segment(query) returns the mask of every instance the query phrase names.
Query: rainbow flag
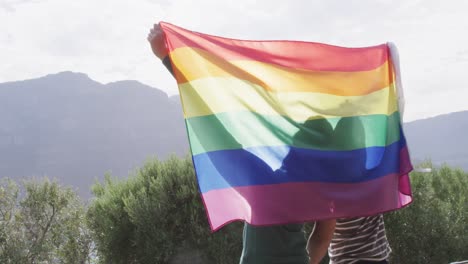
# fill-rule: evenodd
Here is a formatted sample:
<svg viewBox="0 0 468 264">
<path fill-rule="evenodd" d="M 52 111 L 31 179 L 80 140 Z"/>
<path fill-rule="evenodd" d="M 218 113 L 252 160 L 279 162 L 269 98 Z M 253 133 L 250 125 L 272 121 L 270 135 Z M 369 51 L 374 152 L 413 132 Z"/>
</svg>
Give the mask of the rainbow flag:
<svg viewBox="0 0 468 264">
<path fill-rule="evenodd" d="M 214 231 L 235 220 L 243 220 L 253 225 L 268 225 L 310 221 L 322 219 L 371 215 L 397 209 L 411 203 L 412 199 L 408 173 L 412 170 L 407 147 L 401 126 L 398 81 L 388 44 L 361 48 L 347 48 L 317 43 L 293 41 L 255 41 L 230 39 L 193 32 L 167 23 L 160 23 L 164 33 L 170 66 L 178 84 L 196 175 L 211 227 Z"/>
</svg>

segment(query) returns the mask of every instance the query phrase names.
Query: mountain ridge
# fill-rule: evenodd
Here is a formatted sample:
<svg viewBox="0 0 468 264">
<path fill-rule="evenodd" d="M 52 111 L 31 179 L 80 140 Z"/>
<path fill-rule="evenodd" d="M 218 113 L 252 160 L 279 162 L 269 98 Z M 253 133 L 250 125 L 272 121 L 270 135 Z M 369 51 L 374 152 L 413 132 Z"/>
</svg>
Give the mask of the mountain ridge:
<svg viewBox="0 0 468 264">
<path fill-rule="evenodd" d="M 90 197 L 90 185 L 97 180 L 102 180 L 105 173 L 110 172 L 113 176 L 124 178 L 136 168 L 143 165 L 149 157 L 167 158 L 171 154 L 182 156 L 188 154 L 189 148 L 179 95 L 169 96 L 164 92 L 135 80 L 125 80 L 102 84 L 91 79 L 86 74 L 67 71 L 32 79 L 13 82 L 0 83 L 0 177 L 9 177 L 16 178 L 47 175 L 52 178 L 57 178 L 61 183 L 75 187 L 82 197 Z M 404 123 L 404 129 L 413 160 L 419 161 L 431 157 L 435 165 L 446 163 L 468 170 L 468 142 L 463 135 L 468 129 L 468 110 Z"/>
</svg>

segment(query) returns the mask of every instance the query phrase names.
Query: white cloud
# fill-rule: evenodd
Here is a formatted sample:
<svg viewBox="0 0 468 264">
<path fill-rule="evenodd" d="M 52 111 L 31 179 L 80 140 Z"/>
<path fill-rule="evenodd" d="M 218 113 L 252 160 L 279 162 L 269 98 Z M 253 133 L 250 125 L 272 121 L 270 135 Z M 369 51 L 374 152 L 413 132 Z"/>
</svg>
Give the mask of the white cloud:
<svg viewBox="0 0 468 264">
<path fill-rule="evenodd" d="M 16 7 L 21 5 L 21 4 L 38 2 L 43 1 L 45 0 L 2 0 L 0 3 L 0 9 L 3 9 L 8 12 L 12 12 L 16 11 Z"/>
<path fill-rule="evenodd" d="M 145 39 L 150 26 L 155 22 L 164 20 L 194 30 L 228 37 L 248 39 L 290 39 L 316 41 L 346 46 L 366 46 L 392 41 L 399 47 L 407 99 L 406 121 L 447 112 L 468 109 L 468 105 L 460 98 L 468 98 L 468 87 L 463 70 L 467 68 L 468 22 L 464 14 L 468 7 L 467 1 L 405 0 L 394 1 L 386 0 L 313 1 L 307 0 L 284 1 L 254 0 L 235 1 L 203 0 L 142 1 L 122 0 L 83 0 L 79 1 L 63 0 L 1 0 L 0 7 L 0 82 L 25 79 L 65 70 L 84 72 L 100 82 L 108 82 L 123 79 L 136 79 L 174 94 L 177 90 L 175 83 L 162 65 L 152 55 Z"/>
</svg>

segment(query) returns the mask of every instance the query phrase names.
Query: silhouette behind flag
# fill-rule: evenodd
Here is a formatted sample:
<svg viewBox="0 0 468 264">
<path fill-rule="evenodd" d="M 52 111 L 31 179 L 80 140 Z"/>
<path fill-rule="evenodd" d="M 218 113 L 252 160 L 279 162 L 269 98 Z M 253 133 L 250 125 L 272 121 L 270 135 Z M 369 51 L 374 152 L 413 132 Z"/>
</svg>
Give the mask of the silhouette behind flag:
<svg viewBox="0 0 468 264">
<path fill-rule="evenodd" d="M 242 220 L 254 225 L 284 224 L 339 217 L 365 216 L 398 209 L 412 202 L 408 174 L 412 169 L 404 136 L 402 131 L 398 100 L 399 93 L 392 58 L 387 44 L 361 48 L 345 48 L 318 43 L 290 41 L 251 41 L 230 39 L 193 32 L 167 23 L 161 23 L 169 53 L 170 64 L 179 87 L 191 150 L 200 190 L 213 231 L 234 220 Z"/>
</svg>

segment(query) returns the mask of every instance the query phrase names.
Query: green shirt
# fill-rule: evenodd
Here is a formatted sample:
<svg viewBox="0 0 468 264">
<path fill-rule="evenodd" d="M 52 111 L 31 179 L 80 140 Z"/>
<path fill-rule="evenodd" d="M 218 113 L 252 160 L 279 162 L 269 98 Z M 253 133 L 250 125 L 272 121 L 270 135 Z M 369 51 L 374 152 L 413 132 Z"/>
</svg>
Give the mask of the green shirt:
<svg viewBox="0 0 468 264">
<path fill-rule="evenodd" d="M 257 227 L 247 224 L 244 225 L 243 238 L 243 250 L 240 262 L 240 264 L 308 264 L 308 258 L 306 250 L 306 240 L 302 224 L 277 225 L 275 226 Z"/>
</svg>

